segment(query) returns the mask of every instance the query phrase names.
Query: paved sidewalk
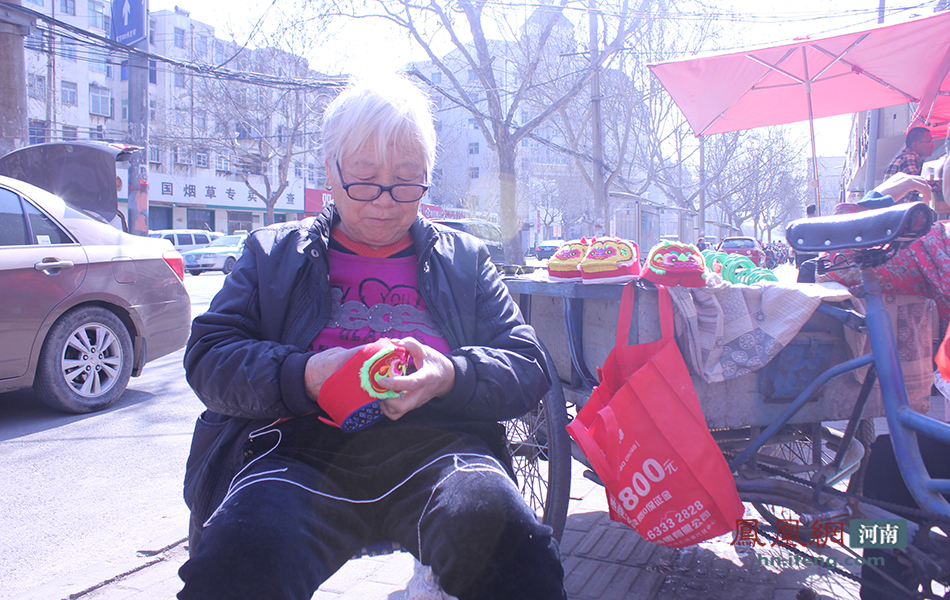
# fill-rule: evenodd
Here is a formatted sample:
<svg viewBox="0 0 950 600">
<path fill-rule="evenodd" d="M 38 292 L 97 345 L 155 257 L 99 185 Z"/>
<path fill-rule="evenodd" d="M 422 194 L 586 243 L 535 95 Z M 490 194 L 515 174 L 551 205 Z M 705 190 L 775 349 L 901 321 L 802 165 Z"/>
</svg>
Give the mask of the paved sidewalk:
<svg viewBox="0 0 950 600">
<path fill-rule="evenodd" d="M 560 546 L 566 576 L 565 583 L 570 600 L 707 600 L 741 598 L 745 600 L 793 600 L 802 588 L 809 587 L 825 599 L 857 600 L 857 588 L 853 583 L 816 566 L 779 568 L 757 564 L 770 553 L 766 550 L 740 558 L 726 539 L 721 538 L 684 550 L 674 550 L 646 542 L 628 527 L 609 521 L 603 489 L 583 477 L 583 467 L 574 462 L 568 523 Z M 187 558 L 187 545 L 183 533 L 168 532 L 165 544 L 155 543 L 156 550 L 142 552 L 128 560 L 105 564 L 99 572 L 78 574 L 19 596 L 17 600 L 164 600 L 173 598 L 182 585 L 176 572 Z M 320 588 L 312 600 L 407 600 L 406 584 L 412 576 L 413 558 L 407 552 L 350 561 Z"/>
</svg>

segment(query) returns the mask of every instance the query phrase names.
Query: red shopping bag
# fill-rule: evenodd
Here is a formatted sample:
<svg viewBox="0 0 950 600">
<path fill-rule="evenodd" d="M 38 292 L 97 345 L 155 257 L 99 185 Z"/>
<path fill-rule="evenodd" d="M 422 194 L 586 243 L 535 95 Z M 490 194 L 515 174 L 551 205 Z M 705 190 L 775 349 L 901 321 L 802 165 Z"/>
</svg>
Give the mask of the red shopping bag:
<svg viewBox="0 0 950 600">
<path fill-rule="evenodd" d="M 605 486 L 611 519 L 632 526 L 643 538 L 668 547 L 685 547 L 735 530 L 736 521 L 742 517 L 743 509 L 732 475 L 720 450 L 709 432 L 685 363 L 673 337 L 672 303 L 667 289 L 659 285 L 659 309 L 662 337 L 658 341 L 631 346 L 627 343 L 633 309 L 634 286 L 631 282 L 624 287 L 620 308 L 616 344 L 599 372 L 600 384 L 593 391 L 591 398 L 567 428 Z"/>
</svg>

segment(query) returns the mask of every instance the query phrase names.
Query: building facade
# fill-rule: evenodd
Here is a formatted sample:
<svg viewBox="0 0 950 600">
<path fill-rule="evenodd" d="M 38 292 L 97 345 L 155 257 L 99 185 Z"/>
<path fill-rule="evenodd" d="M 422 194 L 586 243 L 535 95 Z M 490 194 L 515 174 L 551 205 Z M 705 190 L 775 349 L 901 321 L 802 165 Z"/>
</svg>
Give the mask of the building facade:
<svg viewBox="0 0 950 600">
<path fill-rule="evenodd" d="M 271 196 L 284 184 L 274 209 L 274 221 L 279 222 L 318 212 L 329 199 L 329 193 L 322 189 L 323 175 L 316 132 L 320 114 L 308 103 L 306 111 L 296 110 L 286 96 L 302 92 L 196 75 L 193 70 L 150 59 L 148 76 L 149 136 L 147 148 L 149 168 L 149 229 L 194 228 L 225 232 L 258 227 L 266 223 L 264 196 Z M 30 143 L 85 139 L 119 142 L 128 141 L 128 58 L 92 38 L 77 35 L 51 21 L 38 19 L 25 41 L 25 55 Z M 211 67 L 237 55 L 236 67 L 273 68 L 274 75 L 313 76 L 304 59 L 270 49 L 240 52 L 230 43 L 215 37 L 215 28 L 191 18 L 187 10 L 159 11 L 149 14 L 148 52 L 185 64 Z M 101 37 L 109 37 L 111 4 L 103 0 L 23 0 L 23 6 Z M 126 172 L 118 171 L 120 207 L 126 213 Z M 281 173 L 281 157 L 288 159 Z"/>
</svg>

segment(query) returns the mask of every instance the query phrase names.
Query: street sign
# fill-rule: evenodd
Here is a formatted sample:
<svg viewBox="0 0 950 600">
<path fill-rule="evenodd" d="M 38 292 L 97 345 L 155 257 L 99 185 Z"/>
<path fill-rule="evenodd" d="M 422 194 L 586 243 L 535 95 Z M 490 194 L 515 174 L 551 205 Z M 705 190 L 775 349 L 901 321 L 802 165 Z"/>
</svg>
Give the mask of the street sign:
<svg viewBox="0 0 950 600">
<path fill-rule="evenodd" d="M 147 10 L 147 0 L 113 0 L 111 14 L 112 29 L 111 36 L 112 40 L 128 45 L 132 45 L 146 37 L 148 31 L 146 14 Z"/>
</svg>

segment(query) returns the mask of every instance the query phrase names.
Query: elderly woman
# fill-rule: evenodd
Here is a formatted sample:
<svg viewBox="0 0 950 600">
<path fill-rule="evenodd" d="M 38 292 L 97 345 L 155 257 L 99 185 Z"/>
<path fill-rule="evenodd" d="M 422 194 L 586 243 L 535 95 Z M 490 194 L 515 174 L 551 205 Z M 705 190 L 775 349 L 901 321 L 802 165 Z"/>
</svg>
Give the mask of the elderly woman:
<svg viewBox="0 0 950 600">
<path fill-rule="evenodd" d="M 436 136 L 425 95 L 403 78 L 351 85 L 325 110 L 324 129 L 327 176 L 334 202 L 319 217 L 260 229 L 249 235 L 243 255 L 206 312 L 195 319 L 184 360 L 188 381 L 207 408 L 197 423 L 185 480 L 185 497 L 192 512 L 190 559 L 179 571 L 185 585 L 178 598 L 282 598 L 309 599 L 324 580 L 369 542 L 385 539 L 396 541 L 434 571 L 446 592 L 462 599 L 565 598 L 556 541 L 526 505 L 513 481 L 502 421 L 531 410 L 550 386 L 542 349 L 493 268 L 486 247 L 471 236 L 430 223 L 417 213 L 434 163 Z M 353 433 L 340 430 L 325 409 L 342 400 L 339 386 L 323 385 L 364 343 L 390 337 L 411 354 L 413 370 L 378 380 L 379 386 L 399 393 L 379 403 L 385 418 Z"/>
</svg>

